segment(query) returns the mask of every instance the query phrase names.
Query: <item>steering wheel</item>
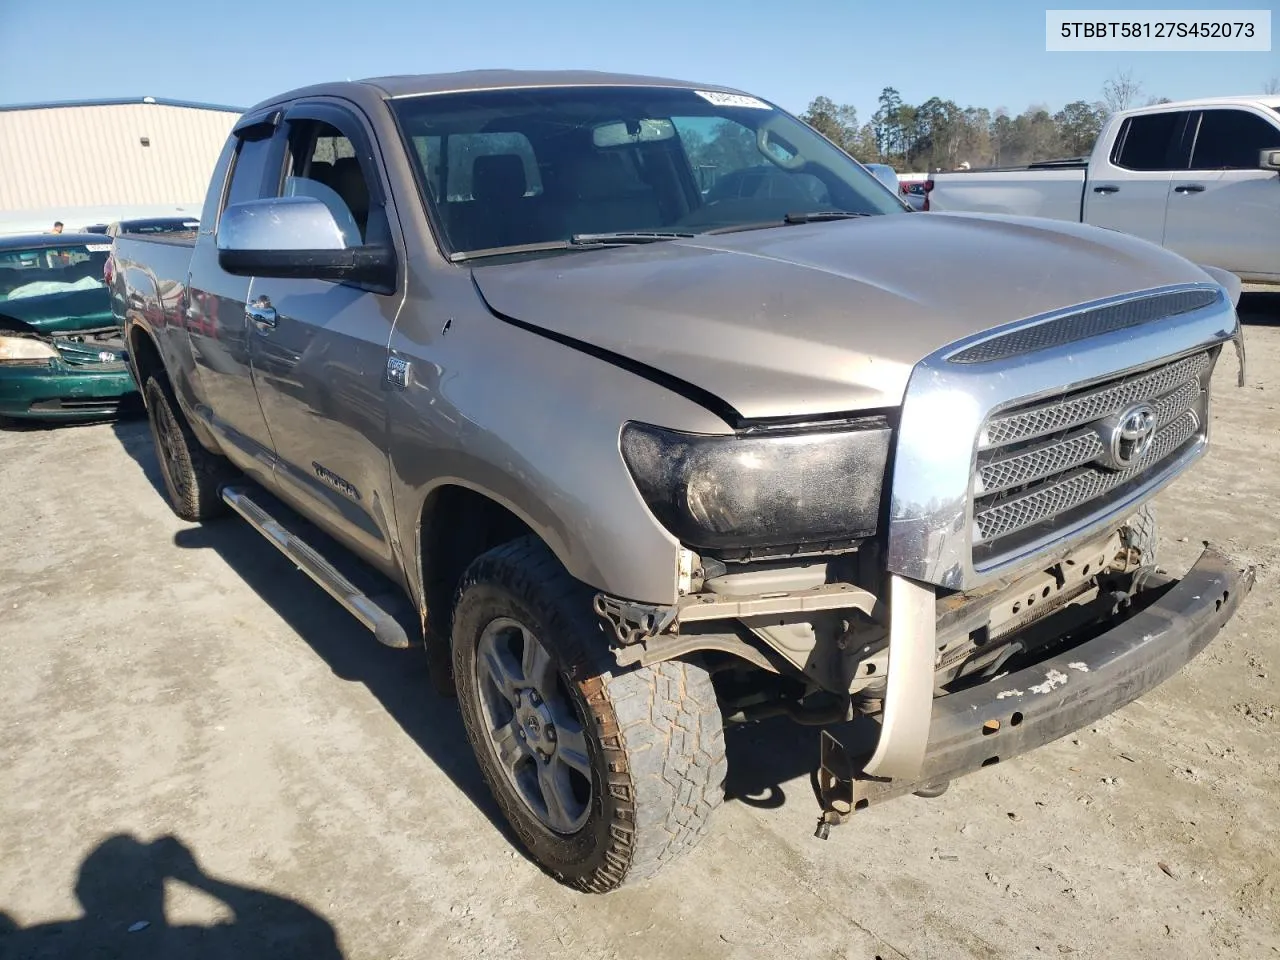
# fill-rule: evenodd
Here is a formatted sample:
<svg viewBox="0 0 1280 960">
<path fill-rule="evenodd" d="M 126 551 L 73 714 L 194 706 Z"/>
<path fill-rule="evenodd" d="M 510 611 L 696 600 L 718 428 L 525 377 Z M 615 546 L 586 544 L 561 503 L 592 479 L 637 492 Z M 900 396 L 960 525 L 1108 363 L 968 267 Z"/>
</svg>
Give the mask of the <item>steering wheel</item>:
<svg viewBox="0 0 1280 960">
<path fill-rule="evenodd" d="M 777 155 L 770 147 L 770 138 L 774 132 L 768 124 L 763 124 L 756 130 L 756 146 L 760 153 L 772 164 L 786 170 L 795 170 L 804 166 L 808 161 L 798 152 L 793 153 L 790 157 L 784 158 Z"/>
</svg>

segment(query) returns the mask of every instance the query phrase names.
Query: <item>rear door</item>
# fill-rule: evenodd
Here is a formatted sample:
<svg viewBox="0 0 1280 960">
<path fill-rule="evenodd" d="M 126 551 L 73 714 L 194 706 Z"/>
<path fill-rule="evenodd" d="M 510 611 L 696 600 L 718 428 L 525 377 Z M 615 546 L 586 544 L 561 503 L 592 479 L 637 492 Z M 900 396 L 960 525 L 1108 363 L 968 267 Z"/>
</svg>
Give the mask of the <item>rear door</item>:
<svg viewBox="0 0 1280 960">
<path fill-rule="evenodd" d="M 1177 172 L 1171 182 L 1164 245 L 1198 263 L 1217 266 L 1256 281 L 1280 281 L 1280 177 L 1276 172 L 1258 168 L 1260 151 L 1280 149 L 1280 115 L 1240 108 L 1214 108 L 1196 114 L 1190 169 Z"/>
<path fill-rule="evenodd" d="M 386 380 L 389 338 L 402 297 L 401 289 L 379 290 L 353 283 L 255 277 L 248 299 L 253 310 L 271 317 L 271 323 L 254 322 L 250 341 L 254 377 L 276 453 L 276 491 L 329 532 L 371 562 L 389 572 L 394 568 L 390 518 Z M 367 244 L 387 244 L 400 249 L 399 262 L 404 262 L 400 240 L 394 238 L 384 178 L 370 129 L 355 107 L 333 100 L 298 102 L 288 108 L 280 136 L 288 143 L 280 195 L 306 195 L 325 201 L 341 227 Z"/>
<path fill-rule="evenodd" d="M 1190 113 L 1185 111 L 1167 111 L 1133 116 L 1123 121 L 1111 150 L 1090 165 L 1084 196 L 1084 222 L 1135 235 L 1159 244 L 1163 242 L 1170 181 L 1175 169 L 1186 169 L 1186 130 Z"/>
<path fill-rule="evenodd" d="M 244 312 L 252 279 L 225 273 L 217 263 L 216 220 L 202 224 L 200 235 L 191 255 L 189 297 L 184 317 L 203 398 L 209 406 L 208 420 L 225 442 L 225 451 L 240 467 L 261 480 L 268 480 L 272 470 L 273 442 L 254 387 L 250 360 L 251 332 Z M 227 205 L 271 195 L 278 189 L 284 147 L 275 140 L 275 115 L 244 120 L 237 128 L 232 149 L 234 153 L 216 212 L 219 218 Z"/>
</svg>

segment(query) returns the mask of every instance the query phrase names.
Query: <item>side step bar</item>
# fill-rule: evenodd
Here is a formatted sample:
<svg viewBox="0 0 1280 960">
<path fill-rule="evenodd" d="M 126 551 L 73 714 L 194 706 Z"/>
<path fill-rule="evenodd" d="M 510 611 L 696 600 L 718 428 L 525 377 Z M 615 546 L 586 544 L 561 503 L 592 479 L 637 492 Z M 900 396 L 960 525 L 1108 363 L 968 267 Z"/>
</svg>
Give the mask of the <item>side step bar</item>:
<svg viewBox="0 0 1280 960">
<path fill-rule="evenodd" d="M 379 642 L 392 648 L 407 648 L 411 644 L 403 627 L 393 615 L 356 587 L 329 562 L 301 538 L 287 529 L 250 497 L 244 487 L 226 486 L 221 489 L 221 497 L 227 504 L 375 635 Z"/>
</svg>

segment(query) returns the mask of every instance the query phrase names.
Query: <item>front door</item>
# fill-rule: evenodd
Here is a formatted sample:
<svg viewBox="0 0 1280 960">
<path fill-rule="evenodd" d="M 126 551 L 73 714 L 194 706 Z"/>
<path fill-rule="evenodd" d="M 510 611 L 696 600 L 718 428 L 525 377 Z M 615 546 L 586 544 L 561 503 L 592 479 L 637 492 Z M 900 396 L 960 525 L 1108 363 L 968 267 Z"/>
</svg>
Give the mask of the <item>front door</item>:
<svg viewBox="0 0 1280 960">
<path fill-rule="evenodd" d="M 1189 170 L 1177 171 L 1171 180 L 1164 245 L 1197 263 L 1216 266 L 1258 282 L 1280 281 L 1280 176 L 1276 171 L 1259 169 L 1259 154 L 1264 150 L 1280 150 L 1280 113 L 1274 119 L 1243 109 L 1210 109 L 1201 112 Z"/>
<path fill-rule="evenodd" d="M 251 319 L 251 353 L 254 377 L 276 453 L 275 489 L 333 535 L 386 572 L 394 571 L 393 518 L 388 489 L 386 366 L 390 336 L 402 296 L 395 290 L 374 290 L 354 283 L 255 277 L 247 298 Z M 358 243 L 393 244 L 381 173 L 370 148 L 370 134 L 353 109 L 324 101 L 295 104 L 286 114 L 284 132 L 289 146 L 280 194 L 314 196 L 329 205 L 341 227 Z"/>
<path fill-rule="evenodd" d="M 1187 118 L 1187 112 L 1164 112 L 1136 115 L 1125 121 L 1109 155 L 1098 157 L 1090 164 L 1084 199 L 1084 222 L 1134 235 L 1158 244 L 1162 243 L 1169 185 L 1173 170 L 1178 165 Z"/>
</svg>

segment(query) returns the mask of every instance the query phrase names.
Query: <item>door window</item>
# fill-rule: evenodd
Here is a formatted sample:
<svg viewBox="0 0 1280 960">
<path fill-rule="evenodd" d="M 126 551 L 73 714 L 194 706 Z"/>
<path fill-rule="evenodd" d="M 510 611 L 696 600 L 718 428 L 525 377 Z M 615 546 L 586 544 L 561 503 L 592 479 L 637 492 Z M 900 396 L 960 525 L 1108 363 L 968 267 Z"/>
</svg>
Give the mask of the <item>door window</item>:
<svg viewBox="0 0 1280 960">
<path fill-rule="evenodd" d="M 1258 170 L 1259 156 L 1262 150 L 1280 149 L 1280 130 L 1259 116 L 1242 110 L 1208 110 L 1203 113 L 1195 143 L 1191 167 L 1198 170 Z"/>
<path fill-rule="evenodd" d="M 264 131 L 252 130 L 239 138 L 232 166 L 230 182 L 225 196 L 224 207 L 230 204 L 259 199 L 264 196 L 264 186 L 272 141 L 270 130 Z M 274 192 L 274 183 L 267 192 Z M 278 178 L 279 169 L 277 165 L 276 174 Z"/>
<path fill-rule="evenodd" d="M 1175 162 L 1176 147 L 1186 114 L 1178 111 L 1135 116 L 1126 121 L 1112 154 L 1112 163 L 1120 167 L 1136 171 L 1166 171 L 1184 167 L 1186 163 L 1180 164 Z"/>
<path fill-rule="evenodd" d="M 310 196 L 326 204 L 351 246 L 362 246 L 367 239 L 370 210 L 370 194 L 366 177 L 351 140 L 333 125 L 323 121 L 304 120 L 290 123 L 290 161 L 283 192 L 285 196 Z"/>
</svg>

